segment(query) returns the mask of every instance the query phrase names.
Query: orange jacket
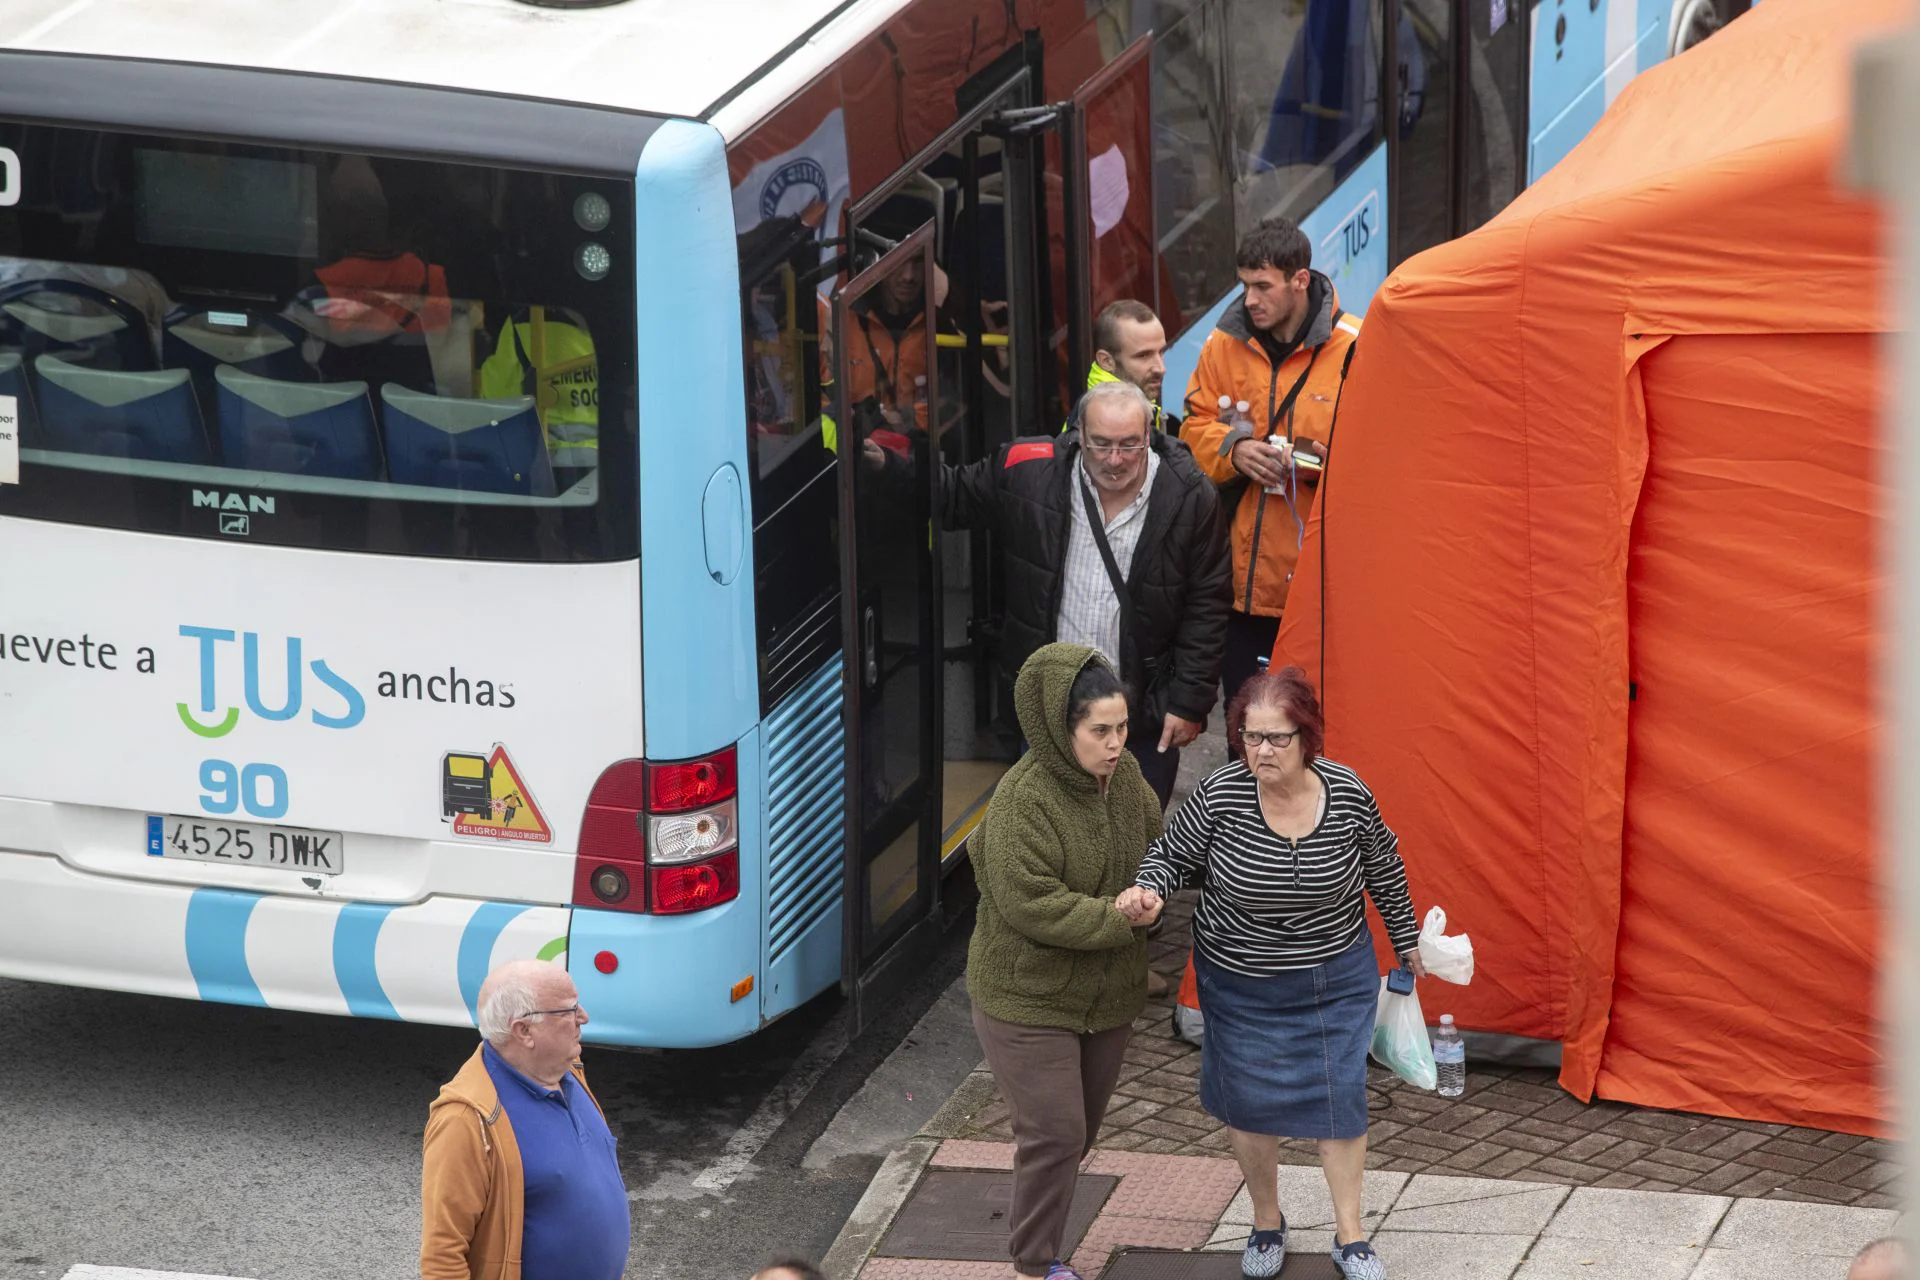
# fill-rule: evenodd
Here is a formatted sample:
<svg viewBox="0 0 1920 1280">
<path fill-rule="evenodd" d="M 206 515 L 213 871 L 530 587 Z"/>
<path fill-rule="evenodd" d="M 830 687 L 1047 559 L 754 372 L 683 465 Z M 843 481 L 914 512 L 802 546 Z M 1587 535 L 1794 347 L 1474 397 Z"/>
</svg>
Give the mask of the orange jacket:
<svg viewBox="0 0 1920 1280">
<path fill-rule="evenodd" d="M 1302 340 L 1276 367 L 1258 338 L 1242 302 L 1234 302 L 1205 342 L 1187 390 L 1186 418 L 1179 431 L 1199 464 L 1218 485 L 1240 479 L 1230 457 L 1234 445 L 1250 435 L 1232 431 L 1217 405 L 1221 396 L 1248 403 L 1254 427 L 1250 438 L 1308 439 L 1326 446 L 1348 352 L 1359 333 L 1361 317 L 1341 312 L 1331 281 L 1314 271 L 1309 289 L 1309 319 Z M 1235 609 L 1246 614 L 1280 616 L 1298 558 L 1301 537 L 1318 487 L 1311 471 L 1301 470 L 1294 494 L 1270 494 L 1258 485 L 1245 484 L 1237 500 L 1230 531 Z M 1301 388 L 1284 415 L 1279 412 L 1297 381 Z"/>
<path fill-rule="evenodd" d="M 520 1280 L 525 1182 L 517 1140 L 478 1048 L 431 1104 L 423 1144 L 421 1278 L 425 1280 Z M 584 1090 L 587 1082 L 578 1063 L 572 1071 Z"/>
</svg>

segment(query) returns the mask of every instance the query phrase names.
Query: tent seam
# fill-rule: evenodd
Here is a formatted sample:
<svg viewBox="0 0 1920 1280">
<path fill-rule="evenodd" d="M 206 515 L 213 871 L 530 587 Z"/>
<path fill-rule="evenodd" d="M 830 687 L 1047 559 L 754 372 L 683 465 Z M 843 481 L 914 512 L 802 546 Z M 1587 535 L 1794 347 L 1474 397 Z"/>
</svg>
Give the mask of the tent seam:
<svg viewBox="0 0 1920 1280">
<path fill-rule="evenodd" d="M 1539 639 L 1534 564 L 1536 546 L 1532 475 L 1532 418 L 1529 408 L 1530 381 L 1528 376 L 1527 313 L 1530 274 L 1525 268 L 1531 257 L 1531 240 L 1539 220 L 1538 215 L 1528 218 L 1522 244 L 1519 305 L 1515 309 L 1519 341 L 1520 405 L 1523 421 L 1529 424 L 1523 443 L 1523 460 L 1527 548 L 1526 563 L 1530 642 L 1528 652 L 1532 715 L 1530 734 L 1535 759 L 1532 821 L 1537 846 L 1544 854 L 1547 845 L 1543 822 L 1544 807 L 1540 723 L 1541 718 L 1538 658 Z M 1567 1002 L 1559 984 L 1552 937 L 1544 948 L 1549 992 L 1553 992 L 1562 1044 L 1566 1035 Z M 1548 899 L 1547 857 L 1539 860 L 1538 892 L 1543 903 Z"/>
</svg>

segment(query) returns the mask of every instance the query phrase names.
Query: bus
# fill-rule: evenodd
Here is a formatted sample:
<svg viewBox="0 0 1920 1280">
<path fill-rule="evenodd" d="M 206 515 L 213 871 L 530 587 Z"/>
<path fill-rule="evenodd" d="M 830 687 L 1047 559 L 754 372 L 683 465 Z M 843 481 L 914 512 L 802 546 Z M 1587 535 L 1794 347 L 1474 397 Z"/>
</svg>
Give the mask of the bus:
<svg viewBox="0 0 1920 1280">
<path fill-rule="evenodd" d="M 1234 290 L 1234 239 L 1270 213 L 1297 217 L 1353 310 L 1397 260 L 1482 222 L 1584 132 L 1623 78 L 1733 15 L 1707 0 L 467 0 L 225 6 L 198 0 L 48 0 L 0 14 L 0 976 L 341 1015 L 470 1026 L 482 977 L 504 959 L 544 956 L 569 967 L 599 1044 L 687 1048 L 735 1041 L 837 985 L 856 1028 L 917 970 L 966 901 L 965 839 L 1019 743 L 996 653 L 1000 553 L 988 531 L 943 532 L 931 518 L 939 471 L 1063 417 L 1089 364 L 1091 317 L 1121 296 L 1153 304 L 1177 339 L 1169 388 Z M 884 493 L 846 462 L 858 447 L 898 454 Z"/>
</svg>

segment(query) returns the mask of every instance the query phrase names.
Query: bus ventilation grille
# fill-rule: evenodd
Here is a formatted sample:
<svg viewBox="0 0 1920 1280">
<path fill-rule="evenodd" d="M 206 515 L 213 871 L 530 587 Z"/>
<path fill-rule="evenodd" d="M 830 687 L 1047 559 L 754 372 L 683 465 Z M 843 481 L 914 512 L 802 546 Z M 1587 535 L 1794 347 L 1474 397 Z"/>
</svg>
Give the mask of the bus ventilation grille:
<svg viewBox="0 0 1920 1280">
<path fill-rule="evenodd" d="M 778 960 L 839 903 L 843 877 L 844 738 L 842 720 L 842 657 L 837 655 L 780 702 L 766 720 L 769 941 L 769 964 Z"/>
</svg>

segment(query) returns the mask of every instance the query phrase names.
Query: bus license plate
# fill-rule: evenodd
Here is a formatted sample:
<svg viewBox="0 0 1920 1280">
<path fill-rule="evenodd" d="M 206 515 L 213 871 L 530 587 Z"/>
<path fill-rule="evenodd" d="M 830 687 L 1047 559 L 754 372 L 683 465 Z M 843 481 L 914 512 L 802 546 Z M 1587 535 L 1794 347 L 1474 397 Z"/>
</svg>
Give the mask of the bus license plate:
<svg viewBox="0 0 1920 1280">
<path fill-rule="evenodd" d="M 147 854 L 151 856 L 288 870 L 304 874 L 337 875 L 343 872 L 343 841 L 340 833 L 262 824 L 242 824 L 174 815 L 148 815 Z"/>
</svg>

